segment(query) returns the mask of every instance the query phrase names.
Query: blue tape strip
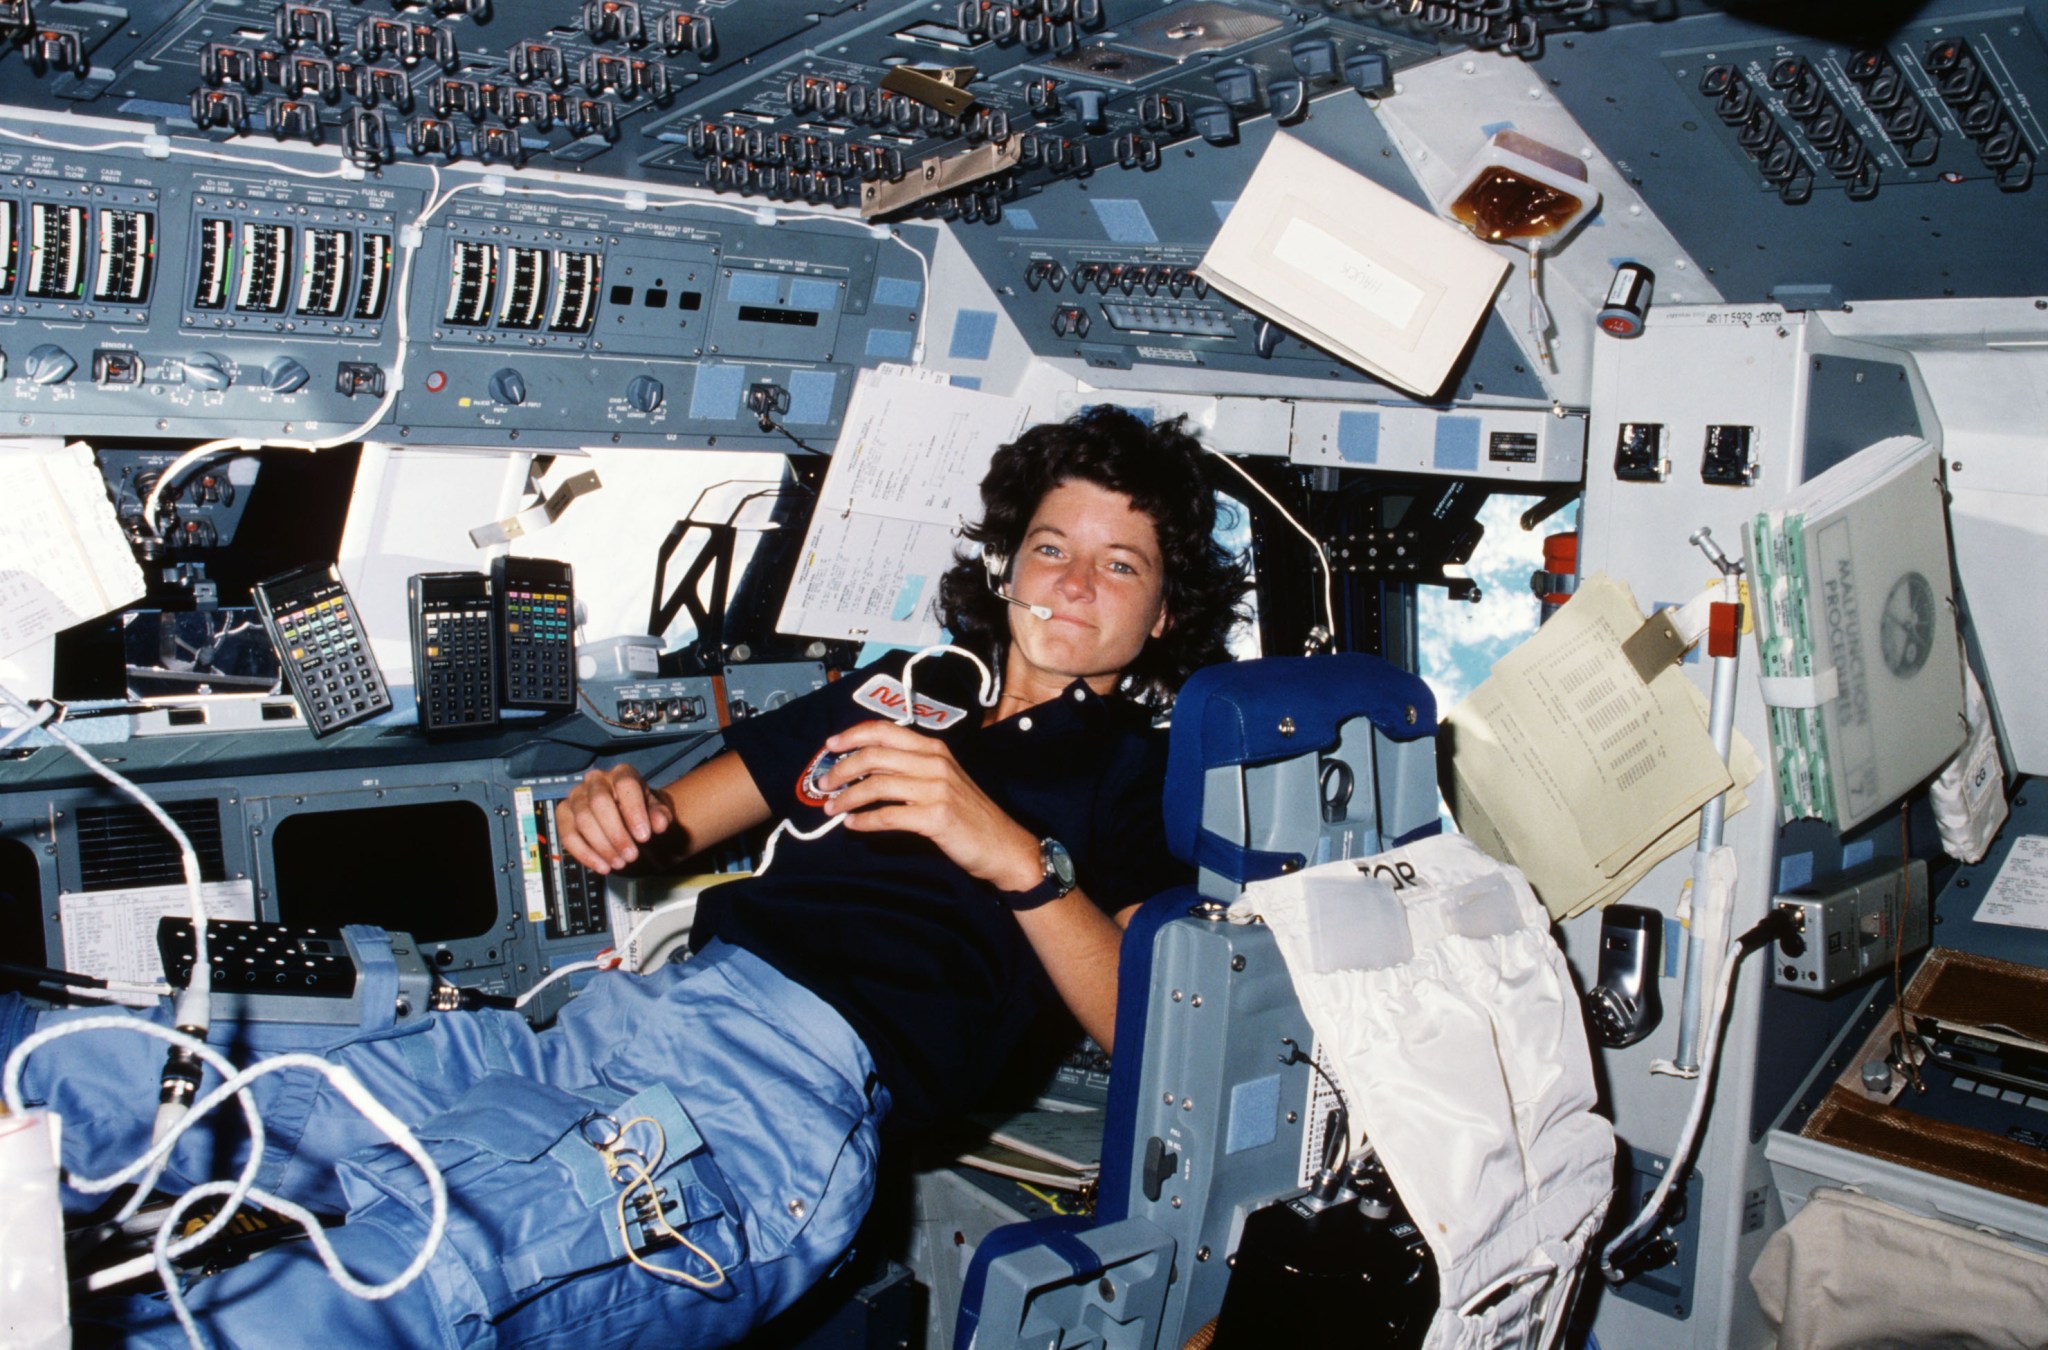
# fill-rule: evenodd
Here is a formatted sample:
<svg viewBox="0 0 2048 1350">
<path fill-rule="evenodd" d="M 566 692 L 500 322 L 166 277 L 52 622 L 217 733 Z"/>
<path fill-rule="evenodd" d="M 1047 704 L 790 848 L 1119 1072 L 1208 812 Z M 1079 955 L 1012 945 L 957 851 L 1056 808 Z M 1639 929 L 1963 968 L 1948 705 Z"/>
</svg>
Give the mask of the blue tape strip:
<svg viewBox="0 0 2048 1350">
<path fill-rule="evenodd" d="M 877 277 L 873 293 L 873 304 L 879 307 L 915 309 L 922 302 L 923 288 L 919 279 L 896 277 Z"/>
<path fill-rule="evenodd" d="M 1433 463 L 1437 469 L 1470 471 L 1478 468 L 1481 422 L 1477 417 L 1443 416 L 1437 420 Z"/>
<path fill-rule="evenodd" d="M 738 416 L 745 379 L 745 367 L 738 365 L 699 365 L 692 393 L 689 415 L 694 420 L 730 420 Z"/>
<path fill-rule="evenodd" d="M 1225 1144 L 1226 1155 L 1269 1144 L 1277 1136 L 1281 1080 L 1277 1073 L 1238 1084 L 1231 1091 L 1228 1123 Z"/>
<path fill-rule="evenodd" d="M 840 286 L 838 282 L 814 278 L 799 278 L 791 281 L 788 303 L 792 308 L 809 311 L 826 312 L 836 312 L 839 306 Z"/>
<path fill-rule="evenodd" d="M 1098 199 L 1091 199 L 1090 204 L 1107 237 L 1113 242 L 1129 244 L 1156 244 L 1158 237 L 1142 204 L 1134 199 Z"/>
<path fill-rule="evenodd" d="M 788 423 L 811 424 L 825 424 L 831 420 L 832 405 L 838 378 L 837 372 L 820 370 L 796 370 L 791 372 L 789 381 L 790 407 L 784 418 Z"/>
<path fill-rule="evenodd" d="M 983 310 L 960 310 L 956 314 L 948 356 L 954 359 L 986 361 L 991 353 L 997 318 L 995 312 Z"/>
<path fill-rule="evenodd" d="M 1340 457 L 1348 463 L 1365 464 L 1377 464 L 1381 425 L 1380 415 L 1376 412 L 1346 411 L 1339 414 L 1337 444 Z"/>
<path fill-rule="evenodd" d="M 729 300 L 737 304 L 764 305 L 776 305 L 781 299 L 781 277 L 771 274 L 748 272 L 737 272 L 731 279 L 728 291 Z"/>
<path fill-rule="evenodd" d="M 869 331 L 865 347 L 866 355 L 886 359 L 898 359 L 907 358 L 911 355 L 913 346 L 913 334 L 906 330 L 874 328 Z"/>
</svg>

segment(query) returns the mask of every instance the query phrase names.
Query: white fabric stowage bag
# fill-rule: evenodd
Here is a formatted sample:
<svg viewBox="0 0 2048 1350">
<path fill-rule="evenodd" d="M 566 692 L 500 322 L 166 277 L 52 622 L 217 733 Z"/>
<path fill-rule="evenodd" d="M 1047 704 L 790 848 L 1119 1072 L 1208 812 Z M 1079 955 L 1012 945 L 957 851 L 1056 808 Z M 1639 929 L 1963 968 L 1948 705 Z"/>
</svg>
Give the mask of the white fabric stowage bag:
<svg viewBox="0 0 2048 1350">
<path fill-rule="evenodd" d="M 1310 1024 L 1350 1103 L 1352 1129 L 1375 1148 L 1440 1267 L 1440 1306 L 1425 1347 L 1535 1347 L 1551 1344 L 1562 1328 L 1585 1250 L 1606 1209 L 1613 1181 L 1614 1138 L 1610 1124 L 1593 1113 L 1595 1090 L 1580 1001 L 1544 910 L 1519 870 L 1491 859 L 1464 836 L 1443 835 L 1370 858 L 1339 862 L 1253 885 L 1232 908 L 1233 919 L 1262 919 L 1273 931 Z"/>
<path fill-rule="evenodd" d="M 1764 1245 L 1749 1280 L 1781 1350 L 2036 1350 L 2048 1344 L 2048 1254 L 2023 1248 L 1997 1235 L 1903 1210 L 1846 1189 L 1822 1188 Z"/>
</svg>

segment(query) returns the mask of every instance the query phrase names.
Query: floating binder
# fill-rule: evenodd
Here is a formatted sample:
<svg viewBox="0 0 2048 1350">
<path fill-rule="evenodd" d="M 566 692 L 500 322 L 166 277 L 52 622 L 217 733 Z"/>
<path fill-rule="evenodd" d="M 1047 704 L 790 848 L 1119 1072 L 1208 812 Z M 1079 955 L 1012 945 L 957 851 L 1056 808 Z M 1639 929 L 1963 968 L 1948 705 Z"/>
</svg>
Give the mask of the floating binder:
<svg viewBox="0 0 2048 1350">
<path fill-rule="evenodd" d="M 1874 444 L 1804 484 L 1777 510 L 1759 514 L 1743 533 L 1752 583 L 1763 690 L 1783 819 L 1818 818 L 1846 831 L 1880 811 L 1937 771 L 1959 749 L 1965 732 L 1962 663 L 1958 645 L 1939 454 L 1925 439 L 1898 437 Z"/>
</svg>

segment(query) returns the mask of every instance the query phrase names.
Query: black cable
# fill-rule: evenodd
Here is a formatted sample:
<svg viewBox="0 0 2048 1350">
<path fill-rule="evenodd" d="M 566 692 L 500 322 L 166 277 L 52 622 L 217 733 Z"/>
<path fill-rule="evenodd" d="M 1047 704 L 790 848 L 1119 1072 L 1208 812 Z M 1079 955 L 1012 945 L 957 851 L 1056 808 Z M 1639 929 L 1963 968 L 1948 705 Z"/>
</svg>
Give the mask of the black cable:
<svg viewBox="0 0 2048 1350">
<path fill-rule="evenodd" d="M 1789 906 L 1775 908 L 1752 928 L 1737 938 L 1742 954 L 1746 955 L 1774 942 L 1803 943 L 1797 926 L 1799 911 Z"/>
<path fill-rule="evenodd" d="M 107 980 L 54 968 L 0 960 L 0 974 L 31 984 L 48 984 L 80 988 L 107 989 Z"/>
<path fill-rule="evenodd" d="M 1337 1099 L 1338 1109 L 1344 1111 L 1348 1119 L 1348 1102 L 1341 1088 L 1314 1058 L 1305 1053 L 1292 1037 L 1282 1037 L 1282 1044 L 1288 1046 L 1290 1053 L 1281 1057 L 1282 1064 L 1306 1063 L 1329 1087 Z"/>
<path fill-rule="evenodd" d="M 830 452 L 811 446 L 772 418 L 767 412 L 757 414 L 757 420 L 761 430 L 778 432 L 805 452 L 830 459 Z"/>
</svg>

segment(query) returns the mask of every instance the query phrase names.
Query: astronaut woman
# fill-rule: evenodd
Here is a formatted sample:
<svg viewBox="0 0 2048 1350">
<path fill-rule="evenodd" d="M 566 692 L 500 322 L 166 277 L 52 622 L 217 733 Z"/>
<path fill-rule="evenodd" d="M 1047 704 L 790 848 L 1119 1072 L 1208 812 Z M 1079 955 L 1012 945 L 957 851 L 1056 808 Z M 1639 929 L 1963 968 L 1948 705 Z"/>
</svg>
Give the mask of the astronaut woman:
<svg viewBox="0 0 2048 1350">
<path fill-rule="evenodd" d="M 1040 1014 L 1063 1005 L 1100 1045 L 1112 1046 L 1118 941 L 1133 909 L 1185 875 L 1166 853 L 1160 813 L 1165 737 L 1151 725 L 1190 671 L 1223 657 L 1245 578 L 1213 541 L 1215 509 L 1198 444 L 1176 424 L 1148 427 L 1122 410 L 1100 408 L 1028 430 L 998 452 L 982 485 L 981 557 L 960 562 L 943 580 L 938 609 L 953 638 L 1001 672 L 992 707 L 972 663 L 955 655 L 922 659 L 904 688 L 902 653 L 728 731 L 728 751 L 658 788 L 623 766 L 590 773 L 556 813 L 560 846 L 599 873 L 630 865 L 656 840 L 687 855 L 780 817 L 792 825 L 767 872 L 705 893 L 692 930 L 693 959 L 643 976 L 600 975 L 541 1033 L 512 1013 L 441 1014 L 323 1049 L 414 1128 L 446 1176 L 452 1204 L 445 1238 L 420 1279 L 388 1301 L 361 1302 L 334 1286 L 307 1243 L 289 1244 L 192 1286 L 192 1310 L 216 1345 L 718 1345 L 738 1340 L 820 1279 L 846 1249 L 870 1204 L 882 1135 L 913 1131 L 972 1105 Z M 330 1233 L 343 1261 L 367 1283 L 403 1270 L 425 1238 L 428 1208 L 416 1168 L 309 1075 L 275 1074 L 258 1082 L 269 1132 L 260 1184 L 348 1220 Z M 58 1042 L 28 1060 L 24 1092 L 65 1115 L 66 1165 L 88 1176 L 108 1172 L 145 1146 L 155 1042 L 93 1032 Z M 81 1307 L 77 1320 L 132 1343 L 184 1343 L 159 1298 Z M 166 1184 L 195 1181 L 237 1165 L 233 1144 L 194 1135 L 174 1155 Z M 663 1199 L 657 1223 L 617 1199 L 640 1165 Z M 0 1000 L 0 1047 L 11 1048 L 37 1020 L 19 1000 Z M 272 1047 L 231 1027 L 213 1038 L 260 1050 Z"/>
</svg>

